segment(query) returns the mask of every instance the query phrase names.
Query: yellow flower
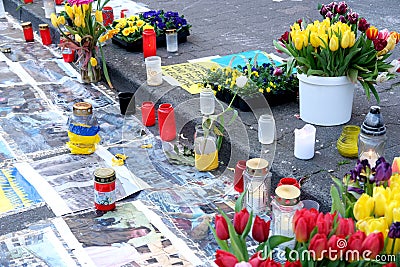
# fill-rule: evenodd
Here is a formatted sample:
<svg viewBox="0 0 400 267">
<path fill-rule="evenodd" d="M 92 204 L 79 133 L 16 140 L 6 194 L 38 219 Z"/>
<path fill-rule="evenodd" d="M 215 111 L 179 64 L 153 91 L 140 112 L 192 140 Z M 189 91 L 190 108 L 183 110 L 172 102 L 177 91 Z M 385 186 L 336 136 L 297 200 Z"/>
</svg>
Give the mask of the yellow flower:
<svg viewBox="0 0 400 267">
<path fill-rule="evenodd" d="M 221 85 L 218 85 L 218 91 L 221 91 L 222 87 Z"/>
<path fill-rule="evenodd" d="M 87 4 L 83 4 L 81 5 L 83 13 L 86 13 L 88 11 L 89 7 L 89 5 Z"/>
<path fill-rule="evenodd" d="M 350 33 L 350 37 L 349 48 L 353 47 L 356 41 L 355 33 L 352 31 Z"/>
<path fill-rule="evenodd" d="M 79 15 L 75 17 L 74 22 L 74 23 L 76 27 L 81 27 L 81 26 L 85 27 L 82 25 L 82 21 L 81 16 L 80 17 Z"/>
<path fill-rule="evenodd" d="M 51 22 L 54 27 L 58 27 L 59 24 L 58 23 L 57 15 L 54 13 L 53 12 L 50 16 Z"/>
<path fill-rule="evenodd" d="M 361 220 L 366 218 L 370 216 L 372 213 L 374 209 L 374 199 L 367 194 L 363 193 L 361 196 L 357 201 L 354 206 L 353 213 L 354 211 L 354 216 L 356 220 Z"/>
<path fill-rule="evenodd" d="M 117 153 L 115 156 L 116 158 L 121 159 L 125 161 L 125 160 L 129 157 L 124 154 Z"/>
<path fill-rule="evenodd" d="M 79 43 L 80 43 L 82 39 L 80 35 L 79 34 L 75 34 L 74 38 L 75 36 L 75 41 Z"/>
<path fill-rule="evenodd" d="M 388 203 L 387 204 L 385 208 L 385 212 L 384 216 L 388 225 L 389 225 L 394 221 L 394 217 L 398 218 L 400 222 L 400 216 L 397 215 L 400 215 L 400 204 L 398 200 L 393 200 Z"/>
<path fill-rule="evenodd" d="M 98 63 L 96 58 L 92 57 L 90 59 L 90 63 L 93 67 L 97 66 Z"/>
<path fill-rule="evenodd" d="M 213 73 L 214 72 L 217 70 L 218 66 L 214 64 L 214 66 L 213 64 L 210 69 Z"/>
<path fill-rule="evenodd" d="M 134 27 L 129 27 L 129 29 L 130 33 L 134 33 L 138 30 L 137 26 L 132 26 Z"/>
<path fill-rule="evenodd" d="M 337 36 L 332 36 L 329 42 L 329 49 L 334 52 L 335 51 L 337 51 L 339 47 L 339 41 Z"/>
<path fill-rule="evenodd" d="M 74 14 L 73 9 L 69 4 L 65 4 L 65 10 L 68 16 L 71 20 L 74 20 Z"/>
<path fill-rule="evenodd" d="M 118 159 L 114 157 L 113 159 L 112 157 L 112 166 L 123 166 L 124 164 L 124 160 L 120 159 Z"/>
<path fill-rule="evenodd" d="M 308 41 L 308 39 L 305 33 L 304 32 L 300 32 L 295 35 L 294 42 L 295 47 L 297 50 L 301 50 L 303 47 L 307 45 Z"/>
<path fill-rule="evenodd" d="M 59 16 L 57 19 L 58 24 L 60 25 L 64 25 L 65 23 L 65 17 L 63 16 Z"/>
<path fill-rule="evenodd" d="M 150 29 L 154 29 L 152 25 L 148 24 L 146 24 L 143 26 L 143 30 Z"/>
<path fill-rule="evenodd" d="M 96 10 L 95 13 L 95 17 L 97 22 L 102 23 L 103 23 L 103 19 L 102 12 L 100 10 Z"/>
<path fill-rule="evenodd" d="M 139 19 L 139 17 L 135 15 L 133 15 L 129 17 L 128 20 L 135 21 Z"/>
<path fill-rule="evenodd" d="M 396 173 L 397 174 L 393 174 L 390 179 L 390 188 L 392 189 L 396 187 L 400 187 L 400 174 Z"/>
<path fill-rule="evenodd" d="M 257 90 L 261 93 L 264 93 L 264 89 L 260 88 Z"/>
<path fill-rule="evenodd" d="M 388 238 L 388 242 L 386 246 L 386 252 L 387 254 L 391 254 L 392 252 L 393 239 L 392 238 Z M 400 252 L 400 243 L 397 238 L 394 247 L 393 254 L 396 255 Z"/>
<path fill-rule="evenodd" d="M 130 32 L 129 28 L 126 28 L 122 30 L 122 34 L 125 36 L 127 36 L 131 33 Z"/>
<path fill-rule="evenodd" d="M 313 47 L 318 48 L 320 44 L 320 40 L 317 33 L 313 32 L 311 32 L 310 37 L 310 42 Z"/>
<path fill-rule="evenodd" d="M 349 47 L 350 43 L 350 32 L 352 31 L 347 31 L 345 32 L 344 32 L 342 37 L 341 42 L 340 44 L 343 49 L 345 49 Z"/>
<path fill-rule="evenodd" d="M 128 26 L 130 27 L 134 26 L 135 23 L 132 21 L 127 21 Z"/>
<path fill-rule="evenodd" d="M 115 27 L 118 28 L 122 29 L 123 28 L 127 25 L 127 20 L 125 18 L 121 18 L 118 23 Z"/>
<path fill-rule="evenodd" d="M 382 186 L 378 186 L 380 187 L 374 187 L 373 192 L 373 196 L 375 204 L 375 208 L 374 213 L 376 216 L 384 216 L 385 212 L 385 208 L 387 205 L 390 199 L 390 188 L 387 188 L 387 190 Z"/>
<path fill-rule="evenodd" d="M 373 218 L 371 217 L 367 217 L 367 218 L 360 220 L 359 219 L 356 223 L 356 228 L 365 233 L 367 232 L 369 224 L 367 223 Z"/>
<path fill-rule="evenodd" d="M 267 93 L 270 93 L 271 92 L 271 88 L 269 87 L 266 88 Z"/>
<path fill-rule="evenodd" d="M 145 22 L 146 21 L 140 20 L 139 19 L 136 23 L 137 27 L 139 27 L 140 28 L 144 26 Z"/>
<path fill-rule="evenodd" d="M 258 71 L 254 71 L 250 74 L 253 75 L 256 77 L 259 77 L 259 75 Z"/>
<path fill-rule="evenodd" d="M 366 234 L 368 235 L 371 233 L 375 232 L 379 232 L 383 233 L 384 237 L 386 237 L 388 232 L 388 226 L 384 217 L 379 217 L 381 218 L 374 218 L 368 221 L 368 226 Z"/>
<path fill-rule="evenodd" d="M 328 43 L 328 34 L 324 33 L 326 34 L 323 34 L 319 35 L 320 47 L 325 48 L 327 47 Z"/>
</svg>

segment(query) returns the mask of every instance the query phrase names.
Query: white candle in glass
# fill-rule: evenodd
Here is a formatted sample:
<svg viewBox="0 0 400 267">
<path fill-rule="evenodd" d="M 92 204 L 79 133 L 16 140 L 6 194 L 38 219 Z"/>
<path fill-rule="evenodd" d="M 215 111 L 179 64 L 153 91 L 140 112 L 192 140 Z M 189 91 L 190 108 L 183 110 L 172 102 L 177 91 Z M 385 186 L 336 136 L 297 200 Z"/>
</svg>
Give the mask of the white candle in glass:
<svg viewBox="0 0 400 267">
<path fill-rule="evenodd" d="M 375 167 L 376 161 L 378 160 L 379 156 L 373 149 L 369 149 L 368 152 L 363 152 L 360 156 L 360 160 L 362 160 L 367 159 L 369 163 L 371 168 L 374 167 Z"/>
<path fill-rule="evenodd" d="M 310 124 L 306 124 L 302 129 L 295 129 L 295 140 L 294 155 L 296 158 L 305 160 L 310 159 L 314 157 L 315 142 L 316 128 Z"/>
<path fill-rule="evenodd" d="M 274 142 L 275 134 L 275 122 L 273 116 L 274 115 L 265 114 L 261 115 L 258 121 L 258 134 L 259 142 L 262 144 L 271 144 Z"/>
</svg>

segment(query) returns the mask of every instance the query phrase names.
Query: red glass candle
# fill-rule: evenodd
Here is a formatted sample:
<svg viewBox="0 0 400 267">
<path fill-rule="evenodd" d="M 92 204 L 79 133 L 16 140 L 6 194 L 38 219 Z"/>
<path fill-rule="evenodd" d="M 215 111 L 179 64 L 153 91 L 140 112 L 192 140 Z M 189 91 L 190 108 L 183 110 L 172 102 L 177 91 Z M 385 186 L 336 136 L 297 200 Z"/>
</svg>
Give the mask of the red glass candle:
<svg viewBox="0 0 400 267">
<path fill-rule="evenodd" d="M 64 48 L 62 52 L 63 57 L 64 61 L 65 62 L 70 63 L 74 61 L 75 57 L 75 50 L 68 48 Z"/>
<path fill-rule="evenodd" d="M 234 190 L 240 193 L 242 193 L 244 190 L 244 184 L 243 173 L 246 168 L 246 160 L 239 160 L 235 168 L 234 177 Z"/>
<path fill-rule="evenodd" d="M 121 9 L 120 14 L 120 18 L 122 18 L 126 17 L 126 13 L 127 14 L 129 10 L 127 9 Z"/>
<path fill-rule="evenodd" d="M 50 31 L 48 24 L 39 24 L 39 28 L 40 36 L 41 36 L 43 45 L 50 45 L 52 42 L 51 38 Z"/>
<path fill-rule="evenodd" d="M 24 4 L 29 4 L 33 3 L 33 0 L 24 0 Z"/>
<path fill-rule="evenodd" d="M 152 29 L 148 29 L 144 30 L 142 35 L 143 43 L 143 50 L 144 58 L 146 58 L 150 56 L 156 56 L 156 34 L 154 30 Z"/>
<path fill-rule="evenodd" d="M 106 26 L 111 25 L 114 20 L 113 8 L 110 6 L 104 6 L 102 10 L 103 21 L 103 25 Z"/>
<path fill-rule="evenodd" d="M 281 179 L 280 180 L 277 186 L 280 187 L 278 186 L 285 185 L 293 185 L 297 187 L 298 188 L 300 188 L 300 186 L 298 182 L 295 178 L 287 177 Z"/>
<path fill-rule="evenodd" d="M 143 102 L 141 107 L 142 117 L 142 123 L 146 126 L 151 126 L 155 125 L 155 110 L 154 103 L 150 101 L 146 101 L 148 102 Z"/>
<path fill-rule="evenodd" d="M 176 137 L 176 124 L 175 120 L 174 109 L 171 104 L 166 103 L 160 105 L 158 111 L 159 131 L 161 140 L 166 141 L 171 141 L 175 139 Z"/>
<path fill-rule="evenodd" d="M 95 180 L 94 181 L 94 197 L 95 209 L 103 211 L 109 211 L 115 209 L 116 205 L 115 203 L 116 199 L 115 182 L 116 178 L 114 169 L 110 168 L 97 168 L 94 173 Z"/>
<path fill-rule="evenodd" d="M 64 0 L 55 0 L 55 4 L 58 5 L 63 5 L 64 4 Z"/>
<path fill-rule="evenodd" d="M 25 37 L 26 42 L 33 42 L 34 40 L 34 38 L 32 24 L 31 22 L 25 22 L 21 24 L 21 25 L 23 29 L 24 39 Z"/>
</svg>

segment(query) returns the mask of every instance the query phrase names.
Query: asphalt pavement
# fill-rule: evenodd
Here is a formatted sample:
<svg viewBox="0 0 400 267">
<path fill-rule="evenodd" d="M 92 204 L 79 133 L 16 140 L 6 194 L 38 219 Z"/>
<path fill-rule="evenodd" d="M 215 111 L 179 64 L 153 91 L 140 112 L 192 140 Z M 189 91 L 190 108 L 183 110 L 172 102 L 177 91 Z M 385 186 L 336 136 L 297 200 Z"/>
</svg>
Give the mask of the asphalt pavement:
<svg viewBox="0 0 400 267">
<path fill-rule="evenodd" d="M 162 65 L 182 63 L 192 59 L 216 55 L 222 56 L 249 50 L 262 50 L 268 52 L 274 52 L 272 41 L 278 38 L 296 20 L 300 18 L 313 20 L 321 18 L 317 9 L 318 1 L 293 1 L 285 0 L 277 1 L 239 0 L 223 1 L 203 0 L 199 1 L 183 0 L 177 1 L 147 0 L 142 2 L 148 4 L 150 9 L 160 9 L 177 11 L 185 17 L 193 26 L 187 42 L 179 45 L 179 52 L 175 54 L 168 54 L 165 48 L 160 48 L 157 52 L 162 58 Z M 302 180 L 302 190 L 303 198 L 313 199 L 320 202 L 323 210 L 328 210 L 330 206 L 330 196 L 331 176 L 341 177 L 354 167 L 356 160 L 341 157 L 336 148 L 336 142 L 344 126 L 324 127 L 317 126 L 316 142 L 316 152 L 314 158 L 306 161 L 297 159 L 293 156 L 294 142 L 294 129 L 303 127 L 305 123 L 296 116 L 299 112 L 298 103 L 289 103 L 271 108 L 276 121 L 277 139 L 275 154 L 271 170 L 273 177 L 273 188 L 281 177 L 294 177 Z M 128 52 L 110 42 L 105 47 L 107 63 L 112 81 L 117 91 L 135 91 L 143 85 L 146 79 L 143 54 Z M 388 141 L 385 156 L 388 161 L 392 161 L 395 156 L 399 156 L 400 148 L 400 109 L 398 105 L 400 99 L 399 84 L 399 77 L 379 85 L 378 89 L 381 100 L 380 107 L 387 126 Z M 389 0 L 379 1 L 368 0 L 364 1 L 347 1 L 351 8 L 377 27 L 400 31 L 399 2 Z M 248 144 L 230 144 L 236 153 L 231 153 L 229 149 L 223 150 L 221 159 L 232 168 L 237 160 L 259 156 L 263 149 L 257 140 L 257 119 L 251 112 L 240 112 L 240 117 L 247 131 Z M 156 99 L 176 105 L 187 102 L 196 97 L 180 89 L 168 85 L 164 82 L 163 86 L 144 90 L 139 100 Z M 41 1 L 15 10 L 18 0 L 3 0 L 7 11 L 18 20 L 29 21 L 36 25 L 42 22 L 51 24 L 44 16 Z M 347 124 L 360 125 L 371 106 L 377 104 L 374 99 L 367 101 L 362 88 L 359 84 L 355 93 L 351 120 Z M 183 106 L 178 115 L 186 122 L 193 118 L 192 106 Z M 34 215 L 52 216 L 48 209 L 44 207 Z M 398 46 L 393 53 L 392 58 L 400 58 L 400 47 Z M 28 215 L 20 224 L 23 228 L 27 221 L 36 219 Z M 11 218 L 10 221 L 2 221 L 0 228 L 16 219 Z M 53 28 L 53 40 L 58 40 Z M 348 160 L 346 165 L 341 164 L 344 160 Z"/>
</svg>

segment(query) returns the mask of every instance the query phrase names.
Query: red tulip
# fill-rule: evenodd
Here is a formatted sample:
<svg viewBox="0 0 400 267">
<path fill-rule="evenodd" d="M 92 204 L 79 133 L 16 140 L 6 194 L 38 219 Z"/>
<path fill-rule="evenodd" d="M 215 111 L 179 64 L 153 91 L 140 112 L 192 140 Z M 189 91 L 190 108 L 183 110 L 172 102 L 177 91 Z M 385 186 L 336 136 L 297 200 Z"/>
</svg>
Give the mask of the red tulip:
<svg viewBox="0 0 400 267">
<path fill-rule="evenodd" d="M 282 267 L 282 265 L 281 264 L 276 262 L 272 259 L 269 258 L 261 264 L 260 267 Z"/>
<path fill-rule="evenodd" d="M 392 171 L 393 175 L 395 173 L 400 173 L 400 157 L 395 157 L 392 164 Z"/>
<path fill-rule="evenodd" d="M 225 240 L 229 239 L 229 234 L 228 225 L 224 217 L 223 216 L 218 214 L 215 218 L 215 228 L 217 237 L 221 240 Z"/>
<path fill-rule="evenodd" d="M 262 264 L 261 263 L 265 261 L 262 256 L 261 251 L 256 252 L 250 259 L 249 262 L 252 266 L 253 267 L 258 267 Z"/>
<path fill-rule="evenodd" d="M 368 39 L 372 40 L 376 39 L 377 35 L 378 37 L 378 32 L 379 32 L 377 28 L 373 26 L 371 26 L 365 31 L 367 32 L 365 32 Z"/>
<path fill-rule="evenodd" d="M 218 250 L 217 249 L 215 258 L 216 258 L 214 262 L 220 267 L 234 267 L 238 261 L 236 257 L 232 254 L 229 252 L 222 250 Z"/>
<path fill-rule="evenodd" d="M 340 218 L 338 221 L 338 226 L 336 230 L 336 235 L 341 235 L 346 237 L 353 234 L 355 231 L 355 224 L 352 218 Z"/>
<path fill-rule="evenodd" d="M 308 241 L 309 237 L 309 234 L 307 228 L 307 223 L 305 218 L 300 218 L 298 221 L 294 231 L 295 233 L 297 243 L 298 242 L 304 242 Z"/>
<path fill-rule="evenodd" d="M 383 267 L 397 267 L 396 263 L 392 262 L 393 263 L 389 263 L 382 266 Z"/>
<path fill-rule="evenodd" d="M 328 241 L 328 249 L 329 247 L 328 255 L 327 255 L 330 260 L 333 261 L 340 259 L 345 254 L 343 253 L 346 249 L 347 245 L 347 243 L 344 236 L 332 235 Z"/>
<path fill-rule="evenodd" d="M 248 211 L 244 208 L 239 212 L 234 214 L 233 224 L 236 232 L 240 235 L 242 234 L 248 222 L 250 216 Z"/>
<path fill-rule="evenodd" d="M 313 236 L 313 237 L 310 241 L 309 248 L 308 246 L 309 251 L 310 251 L 314 252 L 312 253 L 314 260 L 322 260 L 324 255 L 322 254 L 327 251 L 328 247 L 328 241 L 326 235 L 321 234 L 317 234 Z"/>
<path fill-rule="evenodd" d="M 253 239 L 261 243 L 267 241 L 269 236 L 270 226 L 271 221 L 266 222 L 266 221 L 262 219 L 258 216 L 256 216 L 254 222 L 252 232 Z"/>
<path fill-rule="evenodd" d="M 365 239 L 362 244 L 362 251 L 364 251 L 368 250 L 370 253 L 370 255 L 366 255 L 369 259 L 373 259 L 383 250 L 384 244 L 384 238 L 382 232 L 375 232 L 377 233 L 372 233 L 368 235 Z"/>
<path fill-rule="evenodd" d="M 287 262 L 285 263 L 284 267 L 302 267 L 302 265 L 300 261 L 301 260 L 298 260 L 294 262 L 285 261 Z"/>
<path fill-rule="evenodd" d="M 325 214 L 321 213 L 320 213 L 317 218 L 316 225 L 318 228 L 318 233 L 319 233 L 327 235 L 331 232 L 334 218 L 335 215 L 330 213 Z"/>
<path fill-rule="evenodd" d="M 362 252 L 362 244 L 366 237 L 366 234 L 363 232 L 359 230 L 358 231 L 350 236 L 347 242 L 347 250 L 350 251 L 359 251 L 358 258 L 354 256 L 358 256 L 351 253 L 348 254 L 350 255 L 345 254 L 349 257 L 348 258 L 347 260 L 351 262 L 357 260 L 359 260 Z"/>
</svg>

